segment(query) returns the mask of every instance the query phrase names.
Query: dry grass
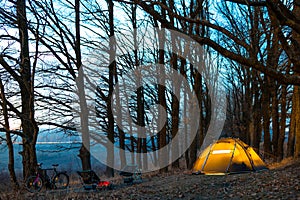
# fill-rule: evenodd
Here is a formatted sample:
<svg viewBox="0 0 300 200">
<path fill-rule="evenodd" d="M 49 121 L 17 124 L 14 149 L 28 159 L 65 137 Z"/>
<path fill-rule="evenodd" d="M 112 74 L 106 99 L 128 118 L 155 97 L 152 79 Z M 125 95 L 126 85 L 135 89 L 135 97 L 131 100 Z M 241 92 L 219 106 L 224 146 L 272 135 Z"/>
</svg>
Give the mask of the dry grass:
<svg viewBox="0 0 300 200">
<path fill-rule="evenodd" d="M 279 162 L 275 162 L 268 165 L 268 168 L 273 170 L 274 169 L 283 169 L 290 166 L 294 165 L 298 163 L 300 163 L 300 159 L 296 159 L 296 160 L 291 157 L 290 158 L 286 158 Z"/>
<path fill-rule="evenodd" d="M 3 181 L 0 189 L 0 199 L 6 200 L 17 199 L 31 199 L 42 200 L 47 199 L 58 200 L 62 199 L 66 200 L 109 199 L 196 199 L 222 199 L 226 198 L 245 199 L 295 199 L 300 198 L 300 160 L 285 159 L 281 162 L 268 165 L 271 170 L 257 173 L 240 174 L 225 176 L 210 176 L 198 175 L 200 176 L 191 175 L 190 171 L 178 170 L 162 174 L 155 172 L 143 174 L 143 183 L 131 185 L 125 185 L 122 181 L 122 177 L 118 176 L 108 179 L 103 176 L 99 177 L 103 180 L 109 180 L 114 183 L 115 187 L 113 190 L 93 191 L 88 191 L 84 190 L 77 175 L 71 175 L 71 181 L 70 188 L 66 190 L 43 190 L 37 194 L 30 193 L 25 190 L 14 191 L 3 190 Z"/>
</svg>

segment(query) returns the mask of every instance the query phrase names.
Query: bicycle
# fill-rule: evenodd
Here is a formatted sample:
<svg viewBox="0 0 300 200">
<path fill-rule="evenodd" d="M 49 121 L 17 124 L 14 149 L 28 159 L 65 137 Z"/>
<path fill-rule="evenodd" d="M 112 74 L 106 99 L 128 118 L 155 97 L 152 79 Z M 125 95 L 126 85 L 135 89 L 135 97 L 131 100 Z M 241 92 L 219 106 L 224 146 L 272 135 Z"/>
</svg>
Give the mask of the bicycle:
<svg viewBox="0 0 300 200">
<path fill-rule="evenodd" d="M 42 188 L 44 185 L 48 189 L 66 189 L 69 185 L 69 177 L 66 173 L 65 171 L 58 172 L 57 170 L 58 164 L 53 164 L 51 168 L 46 169 L 42 169 L 42 163 L 41 163 L 37 165 L 37 167 L 36 174 L 28 177 L 26 180 L 25 185 L 26 189 L 30 192 L 39 192 Z M 47 171 L 53 171 L 52 176 L 48 176 Z"/>
</svg>

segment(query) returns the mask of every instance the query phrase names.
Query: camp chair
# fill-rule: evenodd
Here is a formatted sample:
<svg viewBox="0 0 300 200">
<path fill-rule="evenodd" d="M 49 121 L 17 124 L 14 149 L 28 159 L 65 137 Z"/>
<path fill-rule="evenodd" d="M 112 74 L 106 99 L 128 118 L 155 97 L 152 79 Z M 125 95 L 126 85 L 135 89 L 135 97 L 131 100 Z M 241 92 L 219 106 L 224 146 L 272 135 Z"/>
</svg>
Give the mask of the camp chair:
<svg viewBox="0 0 300 200">
<path fill-rule="evenodd" d="M 106 189 L 110 189 L 112 188 L 112 184 L 108 181 L 101 181 L 99 177 L 97 175 L 93 170 L 86 170 L 82 171 L 77 171 L 78 174 L 81 178 L 82 183 L 85 190 L 93 190 Z"/>
<path fill-rule="evenodd" d="M 126 165 L 120 172 L 119 174 L 122 176 L 123 176 L 123 182 L 127 184 L 132 184 L 134 182 L 140 182 L 142 181 L 141 170 L 136 166 L 138 165 Z"/>
</svg>

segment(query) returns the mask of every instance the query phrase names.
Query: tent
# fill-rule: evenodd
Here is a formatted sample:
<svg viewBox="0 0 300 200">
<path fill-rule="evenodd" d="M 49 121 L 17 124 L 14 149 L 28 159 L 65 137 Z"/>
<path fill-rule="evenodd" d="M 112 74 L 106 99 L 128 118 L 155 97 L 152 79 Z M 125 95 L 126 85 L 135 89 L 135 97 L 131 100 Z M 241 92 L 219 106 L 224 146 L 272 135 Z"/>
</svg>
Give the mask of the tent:
<svg viewBox="0 0 300 200">
<path fill-rule="evenodd" d="M 266 165 L 259 156 L 253 149 L 253 148 L 243 142 L 239 139 L 235 138 L 222 138 L 209 146 L 202 152 L 194 164 L 192 172 L 195 174 L 210 174 L 215 175 L 222 174 L 239 173 L 243 172 L 256 171 L 260 170 L 267 169 Z"/>
</svg>

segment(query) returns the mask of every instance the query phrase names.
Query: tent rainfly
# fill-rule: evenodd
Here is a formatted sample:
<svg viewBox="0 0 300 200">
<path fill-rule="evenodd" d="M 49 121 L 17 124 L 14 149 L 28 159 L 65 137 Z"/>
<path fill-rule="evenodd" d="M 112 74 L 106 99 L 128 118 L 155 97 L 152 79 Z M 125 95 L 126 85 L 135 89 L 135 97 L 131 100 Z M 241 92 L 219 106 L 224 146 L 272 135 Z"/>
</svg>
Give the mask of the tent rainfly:
<svg viewBox="0 0 300 200">
<path fill-rule="evenodd" d="M 193 174 L 200 174 L 221 175 L 233 173 L 238 173 L 254 171 L 262 170 L 267 169 L 266 165 L 263 161 L 253 149 L 253 148 L 243 142 L 239 139 L 235 138 L 222 138 L 209 146 L 202 152 L 196 161 L 194 165 L 192 170 Z"/>
</svg>

